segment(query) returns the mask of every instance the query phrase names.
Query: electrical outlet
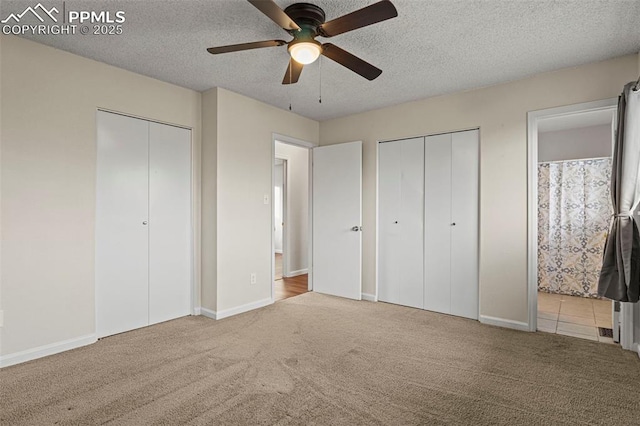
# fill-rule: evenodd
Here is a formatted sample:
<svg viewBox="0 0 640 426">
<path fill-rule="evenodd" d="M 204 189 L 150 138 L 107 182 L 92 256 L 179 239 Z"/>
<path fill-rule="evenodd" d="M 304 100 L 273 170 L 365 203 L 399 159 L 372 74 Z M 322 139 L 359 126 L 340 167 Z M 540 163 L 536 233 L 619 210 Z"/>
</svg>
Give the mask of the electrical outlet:
<svg viewBox="0 0 640 426">
<path fill-rule="evenodd" d="M 256 284 L 257 280 L 256 273 L 251 273 L 250 278 L 250 284 Z"/>
</svg>

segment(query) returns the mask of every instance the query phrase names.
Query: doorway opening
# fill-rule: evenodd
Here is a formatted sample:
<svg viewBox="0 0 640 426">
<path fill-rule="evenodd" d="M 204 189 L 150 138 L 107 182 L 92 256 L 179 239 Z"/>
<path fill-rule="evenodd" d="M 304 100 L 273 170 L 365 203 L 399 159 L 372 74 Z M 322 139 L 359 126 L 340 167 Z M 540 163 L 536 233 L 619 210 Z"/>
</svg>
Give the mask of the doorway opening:
<svg viewBox="0 0 640 426">
<path fill-rule="evenodd" d="M 529 113 L 529 272 L 530 324 L 531 330 L 565 335 L 573 337 L 613 344 L 620 341 L 619 321 L 614 302 L 597 296 L 597 287 L 606 237 L 609 229 L 612 210 L 610 188 L 617 105 L 615 99 Z"/>
<path fill-rule="evenodd" d="M 310 249 L 310 163 L 311 151 L 308 147 L 278 138 L 274 138 L 273 178 L 273 283 L 272 298 L 277 301 L 300 295 L 307 292 L 311 289 L 309 277 Z"/>
</svg>

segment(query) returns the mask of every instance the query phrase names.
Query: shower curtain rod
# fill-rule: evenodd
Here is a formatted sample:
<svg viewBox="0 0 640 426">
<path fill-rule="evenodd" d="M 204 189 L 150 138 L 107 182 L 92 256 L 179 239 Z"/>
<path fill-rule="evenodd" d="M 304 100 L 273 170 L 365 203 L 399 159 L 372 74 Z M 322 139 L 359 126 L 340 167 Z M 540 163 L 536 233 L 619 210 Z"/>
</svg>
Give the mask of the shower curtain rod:
<svg viewBox="0 0 640 426">
<path fill-rule="evenodd" d="M 568 162 L 585 161 L 594 160 L 609 159 L 613 158 L 610 156 L 607 156 L 603 157 L 597 157 L 587 158 L 571 159 L 563 160 L 543 161 L 539 161 L 538 164 L 544 164 L 559 163 Z"/>
</svg>

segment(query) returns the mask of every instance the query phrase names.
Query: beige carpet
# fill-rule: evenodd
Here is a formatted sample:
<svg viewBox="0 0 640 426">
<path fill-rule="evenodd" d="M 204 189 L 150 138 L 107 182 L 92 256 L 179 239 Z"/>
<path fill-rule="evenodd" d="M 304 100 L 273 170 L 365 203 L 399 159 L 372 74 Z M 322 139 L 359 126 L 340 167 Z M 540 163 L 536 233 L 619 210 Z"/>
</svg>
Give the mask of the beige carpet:
<svg viewBox="0 0 640 426">
<path fill-rule="evenodd" d="M 216 322 L 203 317 L 190 317 L 107 338 L 91 346 L 0 370 L 0 425 L 86 425 L 106 423 L 128 425 L 335 424 L 518 425 L 603 424 L 631 425 L 640 423 L 640 362 L 637 355 L 610 345 L 545 333 L 529 334 L 482 325 L 477 322 L 383 303 L 356 302 L 310 293 L 252 312 Z"/>
</svg>

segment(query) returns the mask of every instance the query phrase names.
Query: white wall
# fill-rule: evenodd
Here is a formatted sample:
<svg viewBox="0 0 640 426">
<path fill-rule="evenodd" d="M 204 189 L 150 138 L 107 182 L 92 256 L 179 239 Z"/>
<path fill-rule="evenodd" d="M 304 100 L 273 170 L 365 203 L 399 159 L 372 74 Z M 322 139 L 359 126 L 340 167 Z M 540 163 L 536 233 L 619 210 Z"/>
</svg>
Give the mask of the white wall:
<svg viewBox="0 0 640 426">
<path fill-rule="evenodd" d="M 480 169 L 480 315 L 522 323 L 527 323 L 527 160 L 526 128 L 528 111 L 617 97 L 623 85 L 638 74 L 638 59 L 635 54 L 624 57 L 538 75 L 522 80 L 470 91 L 416 101 L 323 122 L 320 127 L 321 145 L 325 145 L 358 140 L 364 141 L 363 163 L 363 293 L 375 293 L 376 203 L 376 187 L 377 141 L 412 137 L 479 127 L 481 140 Z"/>
<path fill-rule="evenodd" d="M 136 74 L 16 37 L 3 35 L 1 55 L 2 125 L 1 191 L 2 267 L 0 284 L 4 314 L 4 327 L 0 329 L 1 355 L 13 354 L 50 344 L 92 336 L 95 330 L 94 289 L 94 248 L 96 157 L 96 110 L 102 108 L 193 128 L 193 146 L 196 211 L 195 224 L 199 224 L 199 176 L 201 97 L 199 93 Z M 199 238 L 194 245 L 197 257 L 199 253 Z M 196 280 L 199 279 L 199 263 L 196 267 Z"/>
<path fill-rule="evenodd" d="M 538 136 L 538 162 L 544 162 L 607 157 L 612 156 L 612 133 L 611 125 L 607 124 L 601 125 L 547 132 L 540 132 Z"/>
<path fill-rule="evenodd" d="M 216 212 L 215 252 L 203 246 L 202 258 L 206 259 L 215 254 L 217 266 L 214 279 L 203 280 L 203 290 L 216 293 L 215 307 L 207 307 L 219 313 L 261 303 L 271 299 L 272 223 L 271 219 L 272 203 L 264 204 L 263 199 L 265 195 L 271 196 L 273 154 L 272 149 L 273 132 L 279 134 L 314 143 L 319 141 L 319 123 L 314 121 L 221 88 L 205 91 L 202 113 L 205 121 L 213 115 L 217 115 L 217 130 L 214 137 L 212 130 L 203 134 L 203 146 L 208 147 L 215 145 L 216 155 L 203 158 L 203 170 L 211 170 L 215 160 Z M 257 284 L 250 284 L 250 273 L 256 273 Z M 212 196 L 212 191 L 207 191 L 202 198 L 209 200 Z M 205 221 L 211 223 L 212 217 L 203 217 L 203 227 Z M 211 106 L 215 95 L 216 107 Z"/>
<path fill-rule="evenodd" d="M 2 236 L 2 211 L 1 207 L 2 197 L 2 178 L 1 180 L 2 172 L 2 131 L 1 133 L 2 125 L 2 84 L 0 83 L 0 327 L 2 327 L 4 323 L 4 316 L 2 296 L 2 248 L 1 250 L 2 244 L 1 245 Z M 4 38 L 0 36 L 0 82 L 2 81 L 2 50 L 3 42 Z M 2 353 L 2 333 L 0 329 L 0 357 Z"/>
<path fill-rule="evenodd" d="M 284 272 L 285 276 L 307 272 L 308 266 L 309 241 L 308 237 L 309 225 L 309 153 L 308 149 L 276 141 L 275 152 L 277 157 L 288 159 L 287 170 L 287 198 L 288 202 L 287 209 L 287 226 L 286 244 L 289 251 L 284 255 L 288 257 L 288 269 Z"/>
<path fill-rule="evenodd" d="M 273 202 L 274 206 L 274 249 L 276 253 L 282 253 L 283 249 L 283 233 L 284 211 L 284 164 L 282 160 L 276 160 L 276 164 L 274 166 L 274 198 Z"/>
<path fill-rule="evenodd" d="M 217 130 L 217 110 L 218 106 L 217 89 L 213 89 L 202 93 L 202 157 L 201 161 L 202 175 L 202 191 L 201 195 L 202 203 L 201 244 L 202 259 L 201 280 L 201 307 L 215 312 L 217 305 Z"/>
</svg>

